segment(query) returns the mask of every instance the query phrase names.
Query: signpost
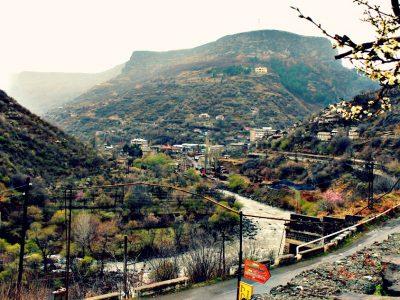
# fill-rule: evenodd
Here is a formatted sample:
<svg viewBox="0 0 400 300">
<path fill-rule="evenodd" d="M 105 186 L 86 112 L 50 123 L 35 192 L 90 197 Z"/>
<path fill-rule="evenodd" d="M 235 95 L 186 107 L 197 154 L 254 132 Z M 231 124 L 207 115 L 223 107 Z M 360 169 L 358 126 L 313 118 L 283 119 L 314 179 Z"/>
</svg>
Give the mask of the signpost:
<svg viewBox="0 0 400 300">
<path fill-rule="evenodd" d="M 267 267 L 264 264 L 260 263 L 250 260 L 246 259 L 245 262 L 244 272 L 244 276 L 245 278 L 259 283 L 264 284 L 269 280 L 271 276 L 269 271 Z"/>
<path fill-rule="evenodd" d="M 251 298 L 253 294 L 253 286 L 244 282 L 240 282 L 239 296 L 239 300 L 251 300 Z"/>
</svg>

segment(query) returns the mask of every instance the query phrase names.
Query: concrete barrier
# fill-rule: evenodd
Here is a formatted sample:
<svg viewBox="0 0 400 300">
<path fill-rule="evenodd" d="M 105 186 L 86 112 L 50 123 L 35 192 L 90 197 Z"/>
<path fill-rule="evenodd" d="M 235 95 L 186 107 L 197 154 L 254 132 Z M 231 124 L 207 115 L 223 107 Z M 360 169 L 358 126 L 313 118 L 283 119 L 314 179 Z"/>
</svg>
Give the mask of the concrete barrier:
<svg viewBox="0 0 400 300">
<path fill-rule="evenodd" d="M 282 255 L 277 258 L 275 263 L 274 266 L 274 267 L 293 264 L 296 262 L 296 257 L 292 254 L 288 254 L 286 255 Z"/>
<path fill-rule="evenodd" d="M 317 247 L 305 250 L 301 252 L 301 258 L 303 259 L 308 258 L 321 254 L 325 252 L 325 250 L 324 246 L 320 246 L 318 247 Z"/>
</svg>

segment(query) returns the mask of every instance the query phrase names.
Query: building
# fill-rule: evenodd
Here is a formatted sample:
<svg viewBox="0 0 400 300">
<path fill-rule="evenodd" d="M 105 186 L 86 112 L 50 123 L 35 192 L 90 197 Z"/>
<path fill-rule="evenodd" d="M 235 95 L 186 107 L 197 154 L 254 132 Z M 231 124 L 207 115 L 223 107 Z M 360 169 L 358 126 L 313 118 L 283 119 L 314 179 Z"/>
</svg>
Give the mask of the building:
<svg viewBox="0 0 400 300">
<path fill-rule="evenodd" d="M 264 127 L 262 128 L 254 128 L 250 129 L 250 142 L 253 143 L 261 140 L 265 137 L 274 135 L 275 133 L 276 135 L 277 130 L 272 129 L 272 127 Z"/>
<path fill-rule="evenodd" d="M 339 130 L 337 129 L 333 129 L 331 132 L 331 137 L 334 137 L 338 135 L 339 134 Z"/>
<path fill-rule="evenodd" d="M 202 113 L 201 115 L 200 113 L 198 117 L 202 119 L 209 119 L 210 117 L 211 116 L 207 113 Z"/>
<path fill-rule="evenodd" d="M 258 66 L 260 67 L 256 67 L 254 70 L 256 74 L 264 75 L 268 73 L 268 71 L 267 67 Z"/>
<path fill-rule="evenodd" d="M 360 134 L 358 128 L 354 127 L 351 127 L 348 133 L 348 135 L 349 139 L 354 140 L 356 140 L 360 138 Z"/>
<path fill-rule="evenodd" d="M 333 124 L 338 122 L 339 120 L 339 118 L 337 114 L 336 113 L 329 110 L 327 111 L 325 111 L 320 117 L 316 117 L 314 120 L 314 121 L 318 121 L 319 124 Z"/>
<path fill-rule="evenodd" d="M 222 122 L 225 118 L 224 115 L 218 115 L 214 118 L 217 120 L 222 120 Z"/>
<path fill-rule="evenodd" d="M 322 141 L 330 141 L 332 137 L 331 132 L 327 132 L 321 131 L 317 133 L 317 138 Z"/>
<path fill-rule="evenodd" d="M 131 145 L 147 146 L 146 147 L 148 146 L 148 141 L 144 139 L 140 138 L 134 138 L 136 139 L 132 139 L 130 143 L 131 143 Z"/>
</svg>

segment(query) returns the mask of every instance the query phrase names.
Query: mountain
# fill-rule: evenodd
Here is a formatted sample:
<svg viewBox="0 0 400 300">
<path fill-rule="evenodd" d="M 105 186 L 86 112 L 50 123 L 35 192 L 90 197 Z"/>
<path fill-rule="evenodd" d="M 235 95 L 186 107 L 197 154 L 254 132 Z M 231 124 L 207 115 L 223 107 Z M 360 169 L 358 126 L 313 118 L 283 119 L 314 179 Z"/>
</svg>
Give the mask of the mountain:
<svg viewBox="0 0 400 300">
<path fill-rule="evenodd" d="M 333 58 L 336 52 L 326 38 L 301 36 L 292 33 L 273 30 L 263 30 L 226 36 L 216 41 L 191 49 L 162 52 L 140 51 L 134 52 L 119 76 L 105 83 L 99 84 L 61 109 L 55 110 L 47 115 L 49 119 L 74 135 L 89 138 L 97 131 L 113 131 L 126 138 L 136 135 L 140 135 L 161 143 L 168 142 L 199 141 L 204 139 L 198 132 L 210 131 L 214 141 L 223 141 L 227 138 L 235 139 L 247 127 L 272 126 L 280 128 L 298 121 L 341 97 L 348 98 L 362 91 L 377 87 L 371 81 L 358 75 L 355 71 L 345 68 Z"/>
<path fill-rule="evenodd" d="M 62 131 L 46 122 L 20 105 L 13 99 L 8 96 L 4 91 L 0 90 L 0 183 L 8 184 L 14 175 L 20 174 L 43 178 L 47 182 L 52 182 L 56 177 L 74 175 L 78 177 L 86 175 L 96 170 L 102 161 L 96 157 L 95 153 L 80 142 L 66 134 Z"/>
<path fill-rule="evenodd" d="M 23 72 L 15 75 L 12 79 L 10 88 L 7 92 L 20 101 L 20 103 L 35 113 L 43 114 L 48 110 L 62 105 L 75 98 L 97 84 L 107 81 L 120 74 L 124 64 L 122 64 L 101 73 L 68 73 L 46 72 Z"/>
</svg>

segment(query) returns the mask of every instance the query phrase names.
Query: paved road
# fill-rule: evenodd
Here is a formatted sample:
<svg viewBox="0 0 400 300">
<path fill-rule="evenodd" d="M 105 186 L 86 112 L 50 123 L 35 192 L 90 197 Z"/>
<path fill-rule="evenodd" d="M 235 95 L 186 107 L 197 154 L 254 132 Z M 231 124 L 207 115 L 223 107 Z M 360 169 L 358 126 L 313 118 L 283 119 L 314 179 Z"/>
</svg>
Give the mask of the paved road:
<svg viewBox="0 0 400 300">
<path fill-rule="evenodd" d="M 354 243 L 327 256 L 323 256 L 308 260 L 292 265 L 271 270 L 271 279 L 264 285 L 254 284 L 256 294 L 265 293 L 269 292 L 272 287 L 285 284 L 301 272 L 314 268 L 321 264 L 330 263 L 346 257 L 365 247 L 367 247 L 375 242 L 380 242 L 387 239 L 388 235 L 394 233 L 400 233 L 400 218 L 389 221 L 382 227 L 373 230 L 365 234 Z M 186 290 L 181 292 L 157 297 L 157 299 L 168 300 L 211 300 L 215 299 L 222 300 L 230 300 L 235 299 L 236 293 L 236 280 L 229 280 L 214 285 Z"/>
</svg>

